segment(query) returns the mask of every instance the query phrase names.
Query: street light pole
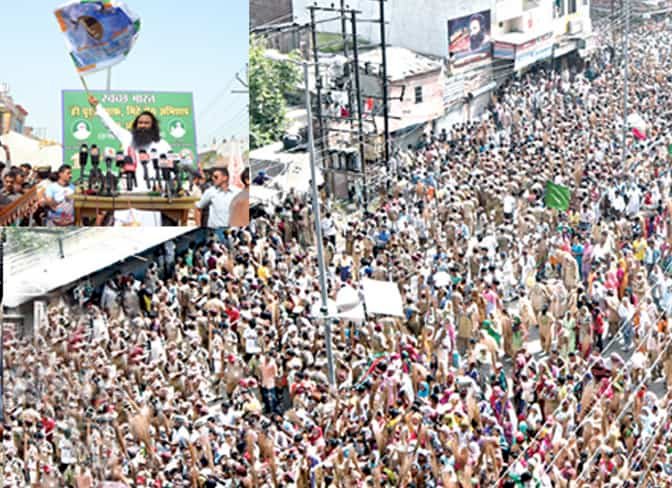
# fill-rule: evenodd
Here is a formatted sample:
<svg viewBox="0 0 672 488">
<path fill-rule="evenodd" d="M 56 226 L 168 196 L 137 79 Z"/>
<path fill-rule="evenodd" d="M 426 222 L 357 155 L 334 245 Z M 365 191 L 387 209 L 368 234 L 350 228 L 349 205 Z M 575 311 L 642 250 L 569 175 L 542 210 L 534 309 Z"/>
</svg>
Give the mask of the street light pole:
<svg viewBox="0 0 672 488">
<path fill-rule="evenodd" d="M 310 158 L 312 208 L 314 215 L 319 275 L 321 298 L 321 314 L 324 321 L 324 326 L 326 347 L 328 368 L 328 378 L 331 387 L 335 386 L 335 376 L 333 360 L 331 333 L 331 324 L 328 316 L 327 293 L 327 287 L 322 236 L 319 199 L 318 196 L 316 178 L 316 162 L 313 132 L 311 102 L 309 83 L 309 64 L 303 61 L 303 68 L 306 102 L 308 147 Z"/>
<path fill-rule="evenodd" d="M 0 424 L 4 424 L 5 419 L 4 414 L 4 353 L 4 289 L 4 246 L 6 234 L 6 230 L 3 226 L 0 230 Z"/>
<path fill-rule="evenodd" d="M 624 0 L 625 28 L 623 39 L 624 61 L 624 79 L 623 112 L 622 155 L 622 171 L 628 171 L 625 167 L 627 156 L 627 149 L 626 142 L 628 125 L 627 120 L 628 94 L 628 65 L 629 61 L 628 50 L 628 41 L 630 26 L 630 19 L 629 0 Z"/>
</svg>

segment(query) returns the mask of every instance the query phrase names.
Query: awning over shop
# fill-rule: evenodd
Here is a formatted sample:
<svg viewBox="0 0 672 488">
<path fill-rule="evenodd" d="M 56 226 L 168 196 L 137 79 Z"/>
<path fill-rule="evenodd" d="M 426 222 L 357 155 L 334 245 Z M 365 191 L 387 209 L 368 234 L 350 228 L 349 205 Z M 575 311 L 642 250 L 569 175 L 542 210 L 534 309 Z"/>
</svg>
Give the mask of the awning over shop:
<svg viewBox="0 0 672 488">
<path fill-rule="evenodd" d="M 529 36 L 524 36 L 519 33 L 510 33 L 499 37 L 494 47 L 494 58 L 514 60 L 514 70 L 520 70 L 533 64 L 538 61 L 551 57 L 553 53 L 553 32 L 547 32 L 530 39 Z"/>
</svg>

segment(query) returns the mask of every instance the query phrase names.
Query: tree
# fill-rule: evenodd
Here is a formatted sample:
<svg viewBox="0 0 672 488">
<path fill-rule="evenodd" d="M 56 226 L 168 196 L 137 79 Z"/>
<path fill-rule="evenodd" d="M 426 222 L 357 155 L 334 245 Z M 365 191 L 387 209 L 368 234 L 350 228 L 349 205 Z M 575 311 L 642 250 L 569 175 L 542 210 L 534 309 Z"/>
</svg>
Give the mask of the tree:
<svg viewBox="0 0 672 488">
<path fill-rule="evenodd" d="M 265 48 L 260 40 L 252 36 L 250 42 L 249 64 L 250 68 L 249 80 L 250 104 L 250 145 L 252 149 L 258 148 L 278 140 L 281 138 L 286 127 L 286 112 L 287 104 L 284 97 L 285 93 L 294 90 L 300 78 L 300 72 L 297 66 L 289 62 L 273 60 L 265 57 Z M 293 53 L 290 58 L 295 60 L 299 57 Z"/>
</svg>

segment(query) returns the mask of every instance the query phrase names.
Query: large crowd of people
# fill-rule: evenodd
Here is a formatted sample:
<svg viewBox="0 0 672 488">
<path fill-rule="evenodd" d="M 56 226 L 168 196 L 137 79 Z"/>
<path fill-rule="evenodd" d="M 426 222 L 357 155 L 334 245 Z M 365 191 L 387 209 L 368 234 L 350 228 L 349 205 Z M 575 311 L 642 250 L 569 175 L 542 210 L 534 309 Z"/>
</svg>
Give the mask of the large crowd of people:
<svg viewBox="0 0 672 488">
<path fill-rule="evenodd" d="M 168 242 L 143 278 L 117 275 L 98 293 L 82 293 L 76 304 L 51 304 L 47 324 L 33 338 L 5 337 L 7 417 L 3 435 L 5 486 L 89 486 L 103 480 L 128 486 L 465 487 L 667 486 L 672 483 L 671 432 L 672 341 L 669 318 L 672 311 L 670 174 L 672 33 L 669 23 L 650 22 L 631 33 L 630 110 L 649 122 L 645 140 L 627 136 L 627 156 L 622 159 L 622 60 L 601 47 L 583 70 L 537 70 L 502 85 L 483 119 L 458 125 L 444 134 L 428 134 L 419 147 L 398 151 L 394 178 L 378 209 L 341 217 L 324 199 L 322 221 L 330 299 L 346 286 L 360 294 L 363 278 L 396 282 L 403 298 L 404 316 L 367 315 L 364 320 L 333 319 L 331 326 L 336 384 L 329 385 L 324 324 L 315 311 L 320 295 L 310 201 L 291 192 L 271 215 L 253 220 L 248 228 L 224 232 L 178 256 Z M 544 206 L 544 189 L 548 180 L 571 189 L 571 208 L 563 212 Z M 542 351 L 531 348 L 538 335 Z"/>
</svg>

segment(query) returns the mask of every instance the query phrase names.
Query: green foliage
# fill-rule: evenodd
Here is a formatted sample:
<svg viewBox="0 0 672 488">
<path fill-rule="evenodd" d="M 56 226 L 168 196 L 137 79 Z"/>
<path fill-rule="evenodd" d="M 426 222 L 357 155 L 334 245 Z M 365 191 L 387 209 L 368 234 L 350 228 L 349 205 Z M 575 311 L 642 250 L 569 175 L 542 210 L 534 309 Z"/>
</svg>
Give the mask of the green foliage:
<svg viewBox="0 0 672 488">
<path fill-rule="evenodd" d="M 252 36 L 250 42 L 249 63 L 250 71 L 249 75 L 250 85 L 250 148 L 254 149 L 271 143 L 280 139 L 286 127 L 286 101 L 283 94 L 294 90 L 301 77 L 299 67 L 292 63 L 272 60 L 264 56 L 265 48 L 259 40 Z M 297 59 L 298 55 L 292 54 L 290 58 Z"/>
</svg>

